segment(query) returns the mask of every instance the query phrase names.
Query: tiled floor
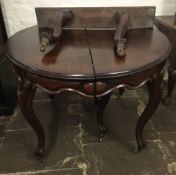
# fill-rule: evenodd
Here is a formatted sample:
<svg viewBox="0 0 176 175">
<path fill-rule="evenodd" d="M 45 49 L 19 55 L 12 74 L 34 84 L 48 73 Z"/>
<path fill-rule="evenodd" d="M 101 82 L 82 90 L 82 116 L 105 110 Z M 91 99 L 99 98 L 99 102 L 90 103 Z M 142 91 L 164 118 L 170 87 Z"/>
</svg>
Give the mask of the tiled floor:
<svg viewBox="0 0 176 175">
<path fill-rule="evenodd" d="M 96 117 L 95 114 L 96 110 L 92 100 L 84 98 L 78 95 L 67 92 L 57 95 L 53 103 L 44 92 L 38 91 L 34 101 L 34 108 L 44 127 L 47 134 L 47 140 L 46 153 L 44 157 L 39 158 L 34 155 L 34 147 L 36 143 L 36 137 L 33 131 L 23 118 L 17 106 L 17 109 L 9 124 L 0 135 L 0 174 L 21 175 L 39 174 L 58 175 L 172 175 L 176 174 L 176 100 L 169 106 L 165 106 L 161 105 L 152 119 L 147 125 L 145 129 L 145 137 L 147 140 L 148 146 L 139 153 L 134 153 L 135 147 L 135 137 L 134 133 L 136 121 L 143 110 L 147 99 L 146 93 L 144 89 L 134 91 L 126 91 L 124 95 L 119 99 L 116 93 L 113 94 L 105 112 L 105 121 L 108 131 L 104 138 L 103 142 L 99 143 L 97 139 Z"/>
</svg>

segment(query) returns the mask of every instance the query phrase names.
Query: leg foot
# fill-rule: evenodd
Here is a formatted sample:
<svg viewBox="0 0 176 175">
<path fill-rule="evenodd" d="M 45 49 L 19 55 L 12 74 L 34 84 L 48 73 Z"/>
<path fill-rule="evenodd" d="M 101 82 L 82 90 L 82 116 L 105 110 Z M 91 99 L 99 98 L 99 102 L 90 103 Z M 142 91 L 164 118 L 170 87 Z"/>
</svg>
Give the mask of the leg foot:
<svg viewBox="0 0 176 175">
<path fill-rule="evenodd" d="M 104 133 L 103 135 L 103 133 L 99 133 L 98 140 L 100 142 L 104 141 L 103 140 Z"/>
<path fill-rule="evenodd" d="M 145 145 L 143 144 L 139 145 L 137 145 L 135 151 L 133 152 L 138 153 L 142 150 L 142 149 L 146 147 L 146 143 Z"/>
<path fill-rule="evenodd" d="M 99 127 L 99 130 L 98 141 L 101 142 L 103 141 L 103 138 L 105 134 L 107 131 L 106 127 L 105 127 L 103 123 L 103 128 L 100 129 Z"/>
<path fill-rule="evenodd" d="M 42 156 L 44 152 L 44 148 L 40 147 L 37 147 L 35 153 L 37 156 Z"/>
<path fill-rule="evenodd" d="M 137 145 L 135 151 L 137 153 L 141 151 L 142 149 L 146 147 L 146 142 L 144 140 L 143 142 L 139 143 L 141 142 L 137 142 Z"/>
</svg>

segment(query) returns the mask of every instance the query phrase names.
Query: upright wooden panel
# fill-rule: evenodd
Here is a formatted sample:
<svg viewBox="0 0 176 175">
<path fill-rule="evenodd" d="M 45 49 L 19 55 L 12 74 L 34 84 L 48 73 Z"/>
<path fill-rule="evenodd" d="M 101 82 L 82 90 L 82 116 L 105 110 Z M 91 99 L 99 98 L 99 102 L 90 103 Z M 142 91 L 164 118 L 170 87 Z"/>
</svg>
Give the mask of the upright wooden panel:
<svg viewBox="0 0 176 175">
<path fill-rule="evenodd" d="M 115 29 L 117 25 L 114 19 L 114 15 L 117 11 L 121 13 L 125 12 L 129 15 L 130 19 L 130 20 L 129 28 L 151 28 L 153 25 L 153 23 L 155 15 L 155 7 L 152 6 L 148 7 L 150 6 L 146 7 L 95 7 L 69 8 L 36 8 L 36 13 L 37 17 L 38 25 L 41 28 L 53 28 L 53 21 L 56 14 L 59 10 L 61 12 L 67 10 L 71 10 L 74 14 L 74 19 L 69 22 L 66 26 L 63 27 L 66 29 L 70 29 L 77 28 L 82 29 L 86 28 L 89 29 L 94 28 L 100 29 L 104 28 Z"/>
</svg>

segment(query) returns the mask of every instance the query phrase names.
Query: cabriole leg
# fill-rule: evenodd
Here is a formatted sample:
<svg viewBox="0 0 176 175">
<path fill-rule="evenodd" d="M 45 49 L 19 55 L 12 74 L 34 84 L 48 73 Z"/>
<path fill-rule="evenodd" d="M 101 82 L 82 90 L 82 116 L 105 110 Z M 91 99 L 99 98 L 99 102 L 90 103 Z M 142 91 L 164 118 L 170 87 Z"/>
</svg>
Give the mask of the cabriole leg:
<svg viewBox="0 0 176 175">
<path fill-rule="evenodd" d="M 161 87 L 162 79 L 162 75 L 158 75 L 156 79 L 155 77 L 153 80 L 147 82 L 147 85 L 149 94 L 149 98 L 148 103 L 142 114 L 138 120 L 137 122 L 136 129 L 136 135 L 137 147 L 137 151 L 139 151 L 146 146 L 145 139 L 144 141 L 143 135 L 143 131 L 146 124 L 149 120 L 151 117 L 155 112 L 161 100 L 162 92 L 162 85 Z"/>
<path fill-rule="evenodd" d="M 42 155 L 44 151 L 45 143 L 45 137 L 44 130 L 40 122 L 37 118 L 32 108 L 32 102 L 35 94 L 36 88 L 36 87 L 31 84 L 31 83 L 27 81 L 23 81 L 18 83 L 18 89 L 17 91 L 20 108 L 22 113 L 24 117 L 28 122 L 30 125 L 34 130 L 37 135 L 38 139 L 38 143 L 36 153 L 38 155 Z"/>
</svg>

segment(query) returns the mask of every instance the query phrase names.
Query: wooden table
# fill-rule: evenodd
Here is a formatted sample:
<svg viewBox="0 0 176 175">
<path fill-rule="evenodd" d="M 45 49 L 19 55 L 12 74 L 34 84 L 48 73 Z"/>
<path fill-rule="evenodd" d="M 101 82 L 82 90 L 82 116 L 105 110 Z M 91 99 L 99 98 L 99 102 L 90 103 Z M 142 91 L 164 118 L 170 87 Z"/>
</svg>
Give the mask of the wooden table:
<svg viewBox="0 0 176 175">
<path fill-rule="evenodd" d="M 156 27 L 150 28 L 129 30 L 127 34 L 126 56 L 123 58 L 119 57 L 114 53 L 113 44 L 114 29 L 107 29 L 95 30 L 82 28 L 69 30 L 64 28 L 62 36 L 56 44 L 49 44 L 47 52 L 40 52 L 40 41 L 38 33 L 38 27 L 34 26 L 17 33 L 9 39 L 6 45 L 6 52 L 11 62 L 18 81 L 18 96 L 21 112 L 36 133 L 38 138 L 37 154 L 42 154 L 45 146 L 45 136 L 43 127 L 36 116 L 32 108 L 32 103 L 36 89 L 38 87 L 50 94 L 56 94 L 62 91 L 67 90 L 76 92 L 86 97 L 93 98 L 97 107 L 97 124 L 99 132 L 99 138 L 101 139 L 106 130 L 103 121 L 103 114 L 107 104 L 113 91 L 120 88 L 136 89 L 147 83 L 149 94 L 149 100 L 145 109 L 137 122 L 136 131 L 137 149 L 140 150 L 146 145 L 143 136 L 143 132 L 145 125 L 156 110 L 160 102 L 162 90 L 161 83 L 162 83 L 163 67 L 170 50 L 170 45 L 166 36 L 159 31 Z M 140 13 L 144 14 L 142 10 Z"/>
<path fill-rule="evenodd" d="M 168 71 L 168 89 L 167 94 L 163 101 L 165 103 L 163 104 L 169 105 L 171 102 L 172 94 L 176 81 L 176 16 L 172 15 L 173 16 L 158 16 L 156 19 L 156 23 L 161 32 L 162 32 L 167 36 L 170 41 L 171 45 L 172 43 L 172 48 L 170 54 L 168 58 L 169 62 Z"/>
</svg>

